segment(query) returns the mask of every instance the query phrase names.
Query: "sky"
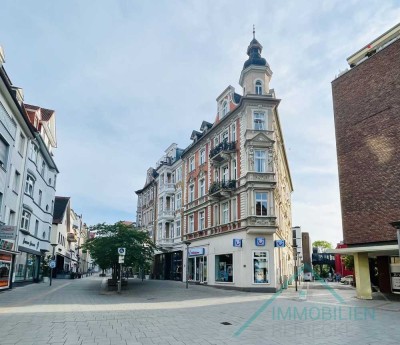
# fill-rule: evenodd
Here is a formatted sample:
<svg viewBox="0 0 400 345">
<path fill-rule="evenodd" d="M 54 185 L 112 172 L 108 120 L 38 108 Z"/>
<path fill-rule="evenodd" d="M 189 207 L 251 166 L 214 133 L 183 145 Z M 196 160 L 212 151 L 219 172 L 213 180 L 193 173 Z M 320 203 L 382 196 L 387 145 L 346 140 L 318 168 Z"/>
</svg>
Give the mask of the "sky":
<svg viewBox="0 0 400 345">
<path fill-rule="evenodd" d="M 60 171 L 57 181 L 57 195 L 70 196 L 74 210 L 83 216 L 85 222 L 92 225 L 101 222 L 112 223 L 121 220 L 135 220 L 137 198 L 134 191 L 143 187 L 148 167 L 153 166 L 172 142 L 183 148 L 189 145 L 192 130 L 199 130 L 202 120 L 213 122 L 217 111 L 216 97 L 230 84 L 241 94 L 238 83 L 254 23 L 257 38 L 264 48 L 262 54 L 273 71 L 271 85 L 280 101 L 279 112 L 294 188 L 292 196 L 293 225 L 301 226 L 303 231 L 308 231 L 312 240 L 326 240 L 334 244 L 342 240 L 342 229 L 331 91 L 331 83 L 339 73 L 347 68 L 346 58 L 398 23 L 400 16 L 400 0 L 344 1 L 327 0 L 295 1 L 271 1 L 169 0 L 145 1 L 123 0 L 70 1 L 38 0 L 1 0 L 0 21 L 0 44 L 5 51 L 6 61 L 5 67 L 14 85 L 24 88 L 25 102 L 56 110 L 58 148 L 55 152 L 55 159 Z"/>
</svg>

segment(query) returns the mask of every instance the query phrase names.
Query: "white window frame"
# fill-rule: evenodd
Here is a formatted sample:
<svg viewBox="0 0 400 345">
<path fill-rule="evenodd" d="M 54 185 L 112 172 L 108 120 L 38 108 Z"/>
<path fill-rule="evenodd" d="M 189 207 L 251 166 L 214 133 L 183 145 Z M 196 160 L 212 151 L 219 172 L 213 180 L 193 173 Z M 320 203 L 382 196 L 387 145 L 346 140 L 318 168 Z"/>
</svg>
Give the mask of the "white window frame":
<svg viewBox="0 0 400 345">
<path fill-rule="evenodd" d="M 222 132 L 221 137 L 221 142 L 228 142 L 229 140 L 229 132 L 227 128 L 226 130 Z"/>
<path fill-rule="evenodd" d="M 232 140 L 230 141 L 235 142 L 236 140 L 236 125 L 234 122 L 231 127 L 231 138 Z"/>
<path fill-rule="evenodd" d="M 25 194 L 27 194 L 33 197 L 34 191 L 35 180 L 31 175 L 27 175 L 25 186 Z"/>
<path fill-rule="evenodd" d="M 13 191 L 18 194 L 19 188 L 20 183 L 21 175 L 16 169 L 15 171 L 13 185 Z"/>
<path fill-rule="evenodd" d="M 201 211 L 199 211 L 198 216 L 198 230 L 204 230 L 205 228 L 205 211 L 203 210 Z"/>
<path fill-rule="evenodd" d="M 176 235 L 175 233 L 175 237 L 180 237 L 181 235 L 181 222 L 182 221 L 178 220 L 174 223 L 176 223 L 175 229 Z"/>
<path fill-rule="evenodd" d="M 263 250 L 253 250 L 252 255 L 252 284 L 257 285 L 271 285 L 270 280 L 269 259 L 269 251 Z M 255 275 L 255 260 L 259 260 L 262 259 L 266 261 L 266 282 L 260 283 L 262 282 L 256 282 Z M 266 257 L 260 256 L 255 256 L 256 253 L 264 253 Z"/>
<path fill-rule="evenodd" d="M 222 109 L 221 108 L 222 117 L 223 117 L 228 114 L 229 111 L 228 102 L 229 101 L 225 100 L 222 103 L 221 107 Z"/>
<path fill-rule="evenodd" d="M 253 129 L 256 130 L 266 130 L 267 128 L 266 116 L 265 112 L 263 112 L 255 111 L 253 114 Z"/>
<path fill-rule="evenodd" d="M 205 179 L 203 178 L 199 180 L 199 197 L 201 197 L 205 196 L 206 192 L 205 194 Z"/>
<path fill-rule="evenodd" d="M 224 202 L 223 204 L 222 202 L 221 213 L 221 224 L 225 224 L 229 223 L 229 202 Z"/>
<path fill-rule="evenodd" d="M 255 85 L 255 94 L 260 95 L 262 95 L 263 88 L 263 84 L 262 81 L 258 80 L 256 80 Z"/>
<path fill-rule="evenodd" d="M 188 231 L 189 233 L 193 233 L 194 231 L 194 216 L 193 214 L 188 216 Z"/>
<path fill-rule="evenodd" d="M 30 212 L 24 209 L 22 213 L 20 227 L 20 229 L 27 231 L 29 231 L 30 222 L 31 214 Z"/>
<path fill-rule="evenodd" d="M 262 149 L 255 149 L 254 152 L 254 171 L 260 173 L 265 173 L 267 170 L 267 151 Z"/>
<path fill-rule="evenodd" d="M 22 156 L 24 151 L 25 145 L 25 137 L 21 132 L 20 134 L 20 139 L 18 149 L 18 151 Z"/>
<path fill-rule="evenodd" d="M 204 148 L 200 150 L 200 165 L 204 164 L 206 161 L 206 152 L 205 148 Z"/>
<path fill-rule="evenodd" d="M 194 197 L 194 184 L 190 184 L 192 185 L 189 185 L 189 202 L 193 202 L 195 198 Z"/>
<path fill-rule="evenodd" d="M 232 198 L 231 205 L 231 213 L 232 221 L 236 221 L 237 219 L 237 200 L 235 197 L 233 200 Z"/>
<path fill-rule="evenodd" d="M 180 182 L 182 179 L 182 167 L 178 167 L 176 170 L 176 182 Z"/>
<path fill-rule="evenodd" d="M 264 191 L 256 191 L 254 192 L 255 204 L 255 215 L 257 216 L 261 216 L 263 217 L 268 216 L 269 212 L 268 211 L 268 206 L 269 202 L 268 197 L 268 192 Z M 266 214 L 263 214 L 262 209 L 262 204 L 265 200 L 266 204 Z M 257 202 L 260 201 L 261 203 L 260 214 L 257 214 Z M 263 196 L 265 193 L 265 199 Z"/>
<path fill-rule="evenodd" d="M 213 222 L 214 224 L 213 225 L 215 226 L 219 225 L 219 207 L 218 205 L 214 205 L 213 213 L 214 217 Z"/>
<path fill-rule="evenodd" d="M 226 165 L 222 167 L 222 181 L 224 182 L 228 182 L 229 180 L 229 167 L 230 166 Z"/>
<path fill-rule="evenodd" d="M 182 193 L 180 192 L 179 191 L 176 195 L 175 199 L 176 207 L 177 210 L 181 209 L 182 205 Z"/>
<path fill-rule="evenodd" d="M 238 160 L 234 159 L 232 161 L 232 179 L 235 180 L 237 179 L 237 161 Z"/>
<path fill-rule="evenodd" d="M 195 170 L 195 161 L 194 156 L 193 156 L 189 158 L 189 172 L 191 172 Z"/>
</svg>

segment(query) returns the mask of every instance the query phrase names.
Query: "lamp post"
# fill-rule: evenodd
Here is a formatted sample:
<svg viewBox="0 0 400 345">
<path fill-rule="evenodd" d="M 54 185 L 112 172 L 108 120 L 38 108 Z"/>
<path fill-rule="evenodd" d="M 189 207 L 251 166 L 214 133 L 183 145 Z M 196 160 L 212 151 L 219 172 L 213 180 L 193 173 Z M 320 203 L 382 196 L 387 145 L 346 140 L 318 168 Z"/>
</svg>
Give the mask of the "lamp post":
<svg viewBox="0 0 400 345">
<path fill-rule="evenodd" d="M 397 236 L 399 251 L 399 257 L 400 255 L 400 219 L 399 221 L 395 221 L 390 223 L 397 231 Z"/>
<path fill-rule="evenodd" d="M 186 289 L 188 289 L 188 285 L 189 271 L 189 265 L 188 267 L 189 259 L 189 247 L 191 243 L 190 241 L 183 241 L 183 242 L 186 246 Z"/>
<path fill-rule="evenodd" d="M 51 246 L 53 247 L 52 254 L 52 261 L 56 260 L 55 259 L 55 248 L 57 245 L 58 244 L 53 244 L 52 242 Z M 52 281 L 53 271 L 53 267 L 50 267 L 51 270 L 50 275 L 50 282 L 49 286 L 52 286 Z"/>
</svg>

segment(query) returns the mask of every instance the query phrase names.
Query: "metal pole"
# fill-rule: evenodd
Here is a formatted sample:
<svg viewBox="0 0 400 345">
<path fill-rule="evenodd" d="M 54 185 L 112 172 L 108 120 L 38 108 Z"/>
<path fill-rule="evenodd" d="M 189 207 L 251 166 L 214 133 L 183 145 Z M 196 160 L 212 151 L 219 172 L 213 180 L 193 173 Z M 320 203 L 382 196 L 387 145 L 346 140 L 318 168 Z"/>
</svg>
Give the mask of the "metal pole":
<svg viewBox="0 0 400 345">
<path fill-rule="evenodd" d="M 49 286 L 52 286 L 52 281 L 53 269 L 51 266 L 50 278 L 50 282 Z M 55 258 L 55 246 L 53 246 L 52 258 L 52 262 Z"/>
<path fill-rule="evenodd" d="M 118 293 L 121 293 L 122 276 L 122 265 L 120 262 L 119 266 L 120 270 L 119 271 L 119 276 L 118 289 Z"/>
<path fill-rule="evenodd" d="M 186 262 L 186 289 L 188 289 L 189 281 L 189 265 L 188 267 L 189 259 L 189 244 L 187 244 Z"/>
</svg>

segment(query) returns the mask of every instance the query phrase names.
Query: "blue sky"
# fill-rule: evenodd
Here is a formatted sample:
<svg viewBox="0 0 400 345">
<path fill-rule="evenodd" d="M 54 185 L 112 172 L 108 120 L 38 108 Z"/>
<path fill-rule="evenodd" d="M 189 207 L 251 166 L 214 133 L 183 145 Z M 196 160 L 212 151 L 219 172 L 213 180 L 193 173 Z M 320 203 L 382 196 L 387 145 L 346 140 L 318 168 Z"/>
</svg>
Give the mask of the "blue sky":
<svg viewBox="0 0 400 345">
<path fill-rule="evenodd" d="M 256 37 L 264 47 L 263 54 L 273 70 L 272 86 L 281 100 L 279 111 L 295 190 L 293 194 L 293 223 L 310 232 L 312 240 L 322 239 L 337 243 L 342 237 L 331 92 L 331 82 L 339 72 L 347 67 L 346 58 L 397 23 L 400 17 L 399 1 L 234 1 L 155 1 L 111 0 L 82 1 L 2 0 L 0 16 L 0 42 L 6 53 L 6 69 L 14 84 L 24 89 L 26 102 L 56 110 L 58 145 L 55 158 L 61 172 L 58 179 L 57 195 L 71 196 L 73 208 L 90 224 L 135 219 L 136 199 L 135 191 L 143 186 L 147 168 L 153 165 L 173 141 L 183 148 L 189 144 L 191 131 L 199 128 L 202 120 L 214 121 L 216 110 L 215 98 L 230 84 L 240 92 L 238 81 L 252 34 L 252 24 L 256 25 Z"/>
</svg>

